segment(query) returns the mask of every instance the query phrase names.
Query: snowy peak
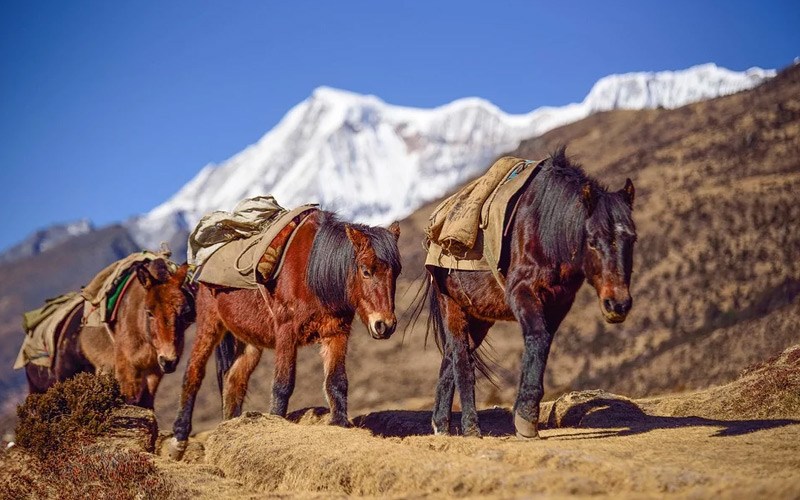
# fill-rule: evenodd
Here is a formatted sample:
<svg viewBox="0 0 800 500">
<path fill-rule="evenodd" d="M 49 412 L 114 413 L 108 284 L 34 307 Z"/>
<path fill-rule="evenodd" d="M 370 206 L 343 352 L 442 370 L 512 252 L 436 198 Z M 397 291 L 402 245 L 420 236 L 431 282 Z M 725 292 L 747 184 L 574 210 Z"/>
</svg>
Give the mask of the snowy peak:
<svg viewBox="0 0 800 500">
<path fill-rule="evenodd" d="M 36 255 L 54 247 L 65 240 L 93 231 L 94 227 L 90 221 L 86 219 L 63 224 L 57 224 L 47 228 L 38 230 L 16 245 L 0 253 L 0 263 L 8 262 L 31 256 Z"/>
<path fill-rule="evenodd" d="M 694 102 L 731 94 L 754 87 L 766 79 L 775 76 L 776 71 L 753 68 L 743 72 L 734 72 L 711 63 L 693 67 L 683 71 L 643 72 L 608 76 L 601 79 L 594 85 L 583 104 L 594 112 L 616 109 L 650 109 L 660 107 L 672 109 Z"/>
<path fill-rule="evenodd" d="M 322 86 L 314 90 L 309 97 L 291 109 L 273 129 L 255 143 L 219 165 L 207 165 L 170 200 L 127 224 L 142 246 L 154 248 L 162 241 L 179 242 L 204 213 L 220 209 L 231 209 L 240 199 L 269 193 L 287 208 L 314 201 L 324 208 L 338 211 L 343 218 L 374 224 L 385 224 L 408 215 L 423 204 L 440 197 L 483 170 L 497 156 L 516 147 L 523 140 L 579 120 L 595 112 L 616 109 L 670 108 L 747 89 L 775 75 L 775 71 L 756 69 L 736 73 L 709 63 L 682 71 L 613 75 L 600 79 L 582 102 L 559 107 L 542 107 L 522 115 L 507 114 L 488 101 L 475 97 L 460 99 L 430 110 L 386 104 L 380 98 Z"/>
</svg>

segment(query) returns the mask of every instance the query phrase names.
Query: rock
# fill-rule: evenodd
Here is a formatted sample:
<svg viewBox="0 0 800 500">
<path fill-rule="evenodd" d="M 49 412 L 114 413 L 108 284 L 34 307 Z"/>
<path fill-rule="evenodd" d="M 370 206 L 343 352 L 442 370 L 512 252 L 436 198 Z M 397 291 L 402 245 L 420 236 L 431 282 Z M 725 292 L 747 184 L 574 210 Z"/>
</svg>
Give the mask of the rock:
<svg viewBox="0 0 800 500">
<path fill-rule="evenodd" d="M 126 447 L 151 453 L 154 452 L 156 440 L 158 436 L 158 426 L 154 411 L 136 406 L 125 405 L 113 411 L 111 417 L 111 429 L 103 436 L 101 440 L 110 444 L 118 444 Z"/>
<path fill-rule="evenodd" d="M 645 415 L 641 409 L 632 401 L 626 397 L 610 393 L 603 390 L 589 390 L 572 392 L 561 396 L 552 406 L 547 421 L 549 428 L 568 427 L 617 427 L 633 421 L 640 421 Z"/>
</svg>

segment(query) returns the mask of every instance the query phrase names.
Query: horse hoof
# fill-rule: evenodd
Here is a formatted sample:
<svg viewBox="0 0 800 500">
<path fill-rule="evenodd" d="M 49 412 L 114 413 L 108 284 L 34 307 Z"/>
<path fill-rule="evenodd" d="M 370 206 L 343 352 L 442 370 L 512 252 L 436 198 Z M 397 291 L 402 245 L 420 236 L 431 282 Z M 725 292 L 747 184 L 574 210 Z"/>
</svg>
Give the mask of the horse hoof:
<svg viewBox="0 0 800 500">
<path fill-rule="evenodd" d="M 169 440 L 167 444 L 168 448 L 168 454 L 170 458 L 176 461 L 180 461 L 184 454 L 187 447 L 188 441 L 179 441 L 174 437 Z"/>
<path fill-rule="evenodd" d="M 536 439 L 539 437 L 538 432 L 538 422 L 531 422 L 526 420 L 517 413 L 515 411 L 514 424 L 517 438 L 522 439 Z"/>
<path fill-rule="evenodd" d="M 342 427 L 346 428 L 350 428 L 354 426 L 353 425 L 348 419 L 344 418 L 345 419 L 341 419 L 331 420 L 330 425 Z"/>
<path fill-rule="evenodd" d="M 482 435 L 479 427 L 476 425 L 477 426 L 472 426 L 464 428 L 463 432 L 463 436 L 466 437 L 482 438 Z"/>
<path fill-rule="evenodd" d="M 432 426 L 434 435 L 446 436 L 450 435 L 449 427 L 449 423 L 443 423 L 440 425 L 438 425 L 434 422 L 432 422 Z"/>
</svg>

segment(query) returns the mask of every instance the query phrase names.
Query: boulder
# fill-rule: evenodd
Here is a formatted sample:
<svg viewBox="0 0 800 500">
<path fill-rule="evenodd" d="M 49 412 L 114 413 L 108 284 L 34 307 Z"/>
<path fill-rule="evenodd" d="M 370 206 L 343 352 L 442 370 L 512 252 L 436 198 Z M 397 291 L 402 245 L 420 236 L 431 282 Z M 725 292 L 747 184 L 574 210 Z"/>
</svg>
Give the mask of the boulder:
<svg viewBox="0 0 800 500">
<path fill-rule="evenodd" d="M 639 406 L 628 398 L 601 390 L 589 390 L 585 391 L 577 391 L 562 395 L 552 404 L 546 424 L 551 428 L 570 427 L 588 427 L 592 428 L 609 427 L 619 427 L 634 421 L 639 421 L 646 416 Z"/>
</svg>

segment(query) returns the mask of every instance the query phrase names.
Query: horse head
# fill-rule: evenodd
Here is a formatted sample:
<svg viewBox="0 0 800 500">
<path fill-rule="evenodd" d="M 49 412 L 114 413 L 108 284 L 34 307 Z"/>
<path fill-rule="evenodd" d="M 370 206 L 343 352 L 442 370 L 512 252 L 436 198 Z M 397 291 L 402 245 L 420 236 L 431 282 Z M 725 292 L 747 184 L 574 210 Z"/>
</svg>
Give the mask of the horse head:
<svg viewBox="0 0 800 500">
<path fill-rule="evenodd" d="M 401 269 L 397 243 L 400 233 L 399 222 L 394 222 L 388 229 L 373 227 L 361 227 L 349 224 L 345 225 L 345 231 L 355 251 L 355 262 L 348 280 L 348 290 L 349 302 L 355 305 L 356 312 L 367 327 L 372 337 L 376 339 L 387 339 L 394 333 L 397 323 L 395 312 L 395 301 L 396 281 Z"/>
<path fill-rule="evenodd" d="M 146 324 L 145 328 L 156 351 L 158 363 L 164 373 L 172 373 L 176 368 L 183 349 L 185 329 L 194 321 L 194 306 L 193 295 L 184 287 L 189 265 L 183 264 L 175 270 L 175 265 L 161 257 L 140 265 L 136 269 L 137 278 L 145 290 L 144 312 L 146 316 Z"/>
<path fill-rule="evenodd" d="M 595 289 L 599 299 L 601 310 L 608 323 L 619 323 L 625 320 L 632 306 L 630 284 L 633 262 L 633 251 L 636 238 L 636 230 L 632 218 L 634 186 L 628 178 L 624 187 L 616 192 L 607 192 L 589 183 L 583 186 L 582 198 L 588 213 L 585 226 L 584 270 L 587 280 Z"/>
</svg>

